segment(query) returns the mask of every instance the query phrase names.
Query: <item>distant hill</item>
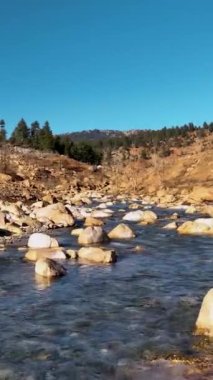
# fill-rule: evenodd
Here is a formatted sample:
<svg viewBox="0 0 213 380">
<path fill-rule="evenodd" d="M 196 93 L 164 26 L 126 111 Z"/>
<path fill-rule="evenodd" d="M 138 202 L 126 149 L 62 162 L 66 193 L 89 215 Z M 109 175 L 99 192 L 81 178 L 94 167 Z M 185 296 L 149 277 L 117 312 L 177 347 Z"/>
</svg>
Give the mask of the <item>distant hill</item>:
<svg viewBox="0 0 213 380">
<path fill-rule="evenodd" d="M 116 130 L 101 130 L 96 129 L 92 130 L 86 130 L 79 132 L 68 133 L 62 136 L 65 136 L 69 137 L 72 141 L 76 142 L 85 141 L 89 142 L 92 141 L 94 142 L 95 141 L 103 140 L 111 138 L 121 138 L 128 134 L 128 132 L 124 132 Z"/>
</svg>

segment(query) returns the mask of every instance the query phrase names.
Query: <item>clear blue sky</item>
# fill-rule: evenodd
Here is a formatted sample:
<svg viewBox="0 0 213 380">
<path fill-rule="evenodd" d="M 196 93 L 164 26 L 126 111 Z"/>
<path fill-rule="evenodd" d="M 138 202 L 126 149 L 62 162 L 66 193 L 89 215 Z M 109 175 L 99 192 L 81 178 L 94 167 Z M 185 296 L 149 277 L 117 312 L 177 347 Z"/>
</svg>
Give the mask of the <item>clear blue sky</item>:
<svg viewBox="0 0 213 380">
<path fill-rule="evenodd" d="M 190 122 L 200 123 L 213 120 L 213 0 L 0 0 L 0 48 L 0 117 L 6 120 L 9 132 L 23 116 L 29 124 L 35 120 L 42 122 L 48 120 L 55 133 L 97 128 L 102 129 L 114 129 L 157 128 Z"/>
</svg>

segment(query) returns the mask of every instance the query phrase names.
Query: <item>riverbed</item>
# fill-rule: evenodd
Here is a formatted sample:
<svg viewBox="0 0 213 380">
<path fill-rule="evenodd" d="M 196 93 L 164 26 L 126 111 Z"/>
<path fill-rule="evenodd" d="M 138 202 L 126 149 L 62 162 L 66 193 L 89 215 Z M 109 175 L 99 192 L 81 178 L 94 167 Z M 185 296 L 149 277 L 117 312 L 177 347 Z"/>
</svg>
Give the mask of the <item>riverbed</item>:
<svg viewBox="0 0 213 380">
<path fill-rule="evenodd" d="M 172 210 L 155 209 L 160 218 L 154 225 L 140 226 L 134 223 L 128 223 L 136 233 L 136 238 L 128 241 L 114 241 L 104 245 L 115 249 L 118 254 L 118 261 L 112 265 L 88 265 L 74 261 L 67 261 L 65 265 L 68 271 L 66 276 L 53 282 L 44 281 L 34 275 L 34 265 L 23 260 L 23 253 L 17 250 L 17 245 L 11 246 L 0 254 L 1 277 L 0 282 L 0 379 L 49 380 L 62 379 L 120 379 L 178 380 L 187 379 L 213 379 L 213 341 L 193 335 L 194 326 L 203 297 L 213 284 L 213 237 L 179 236 L 176 231 L 165 230 L 161 227 L 167 224 Z M 76 237 L 70 236 L 70 228 L 54 230 L 50 233 L 59 240 L 60 245 L 71 248 L 77 247 Z M 121 221 L 127 206 L 116 204 L 114 208 L 115 213 L 106 222 L 105 228 L 107 232 Z M 179 211 L 183 221 L 187 219 L 183 211 Z M 19 245 L 27 243 L 23 240 Z"/>
</svg>

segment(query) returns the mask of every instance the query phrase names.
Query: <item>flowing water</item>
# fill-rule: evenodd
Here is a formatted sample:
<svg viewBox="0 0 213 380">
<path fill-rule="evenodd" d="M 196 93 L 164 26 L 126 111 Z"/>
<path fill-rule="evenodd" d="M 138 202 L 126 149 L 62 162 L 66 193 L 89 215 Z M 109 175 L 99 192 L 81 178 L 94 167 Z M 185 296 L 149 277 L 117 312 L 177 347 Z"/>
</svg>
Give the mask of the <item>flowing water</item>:
<svg viewBox="0 0 213 380">
<path fill-rule="evenodd" d="M 213 379 L 211 363 L 213 358 L 213 341 L 192 335 L 193 329 L 203 296 L 213 286 L 213 238 L 180 236 L 174 231 L 165 231 L 161 227 L 169 222 L 165 219 L 169 212 L 165 210 L 156 210 L 161 217 L 155 225 L 145 227 L 129 223 L 137 234 L 136 238 L 127 242 L 115 241 L 106 245 L 115 249 L 119 256 L 116 264 L 103 266 L 79 264 L 73 261 L 66 261 L 68 272 L 66 276 L 51 283 L 35 277 L 33 264 L 25 262 L 15 246 L 1 253 L 0 260 L 1 275 L 0 280 L 0 379 L 49 380 L 62 379 L 137 379 L 152 380 Z M 70 235 L 70 229 L 60 229 L 51 232 L 63 246 L 76 248 L 76 238 Z M 196 370 L 186 374 L 184 362 L 208 363 L 208 374 Z M 119 223 L 125 212 L 119 211 L 119 204 L 115 209 L 115 213 L 106 223 L 106 231 Z M 137 245 L 142 246 L 142 251 L 133 251 Z M 179 364 L 174 364 L 173 358 L 180 359 Z"/>
</svg>

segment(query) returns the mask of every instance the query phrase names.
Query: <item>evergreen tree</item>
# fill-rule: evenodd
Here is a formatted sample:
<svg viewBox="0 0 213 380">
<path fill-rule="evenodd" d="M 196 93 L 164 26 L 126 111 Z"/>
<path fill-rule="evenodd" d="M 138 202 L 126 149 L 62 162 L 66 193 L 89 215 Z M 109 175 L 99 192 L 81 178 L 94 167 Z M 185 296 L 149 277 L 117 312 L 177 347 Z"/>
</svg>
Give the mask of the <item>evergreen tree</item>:
<svg viewBox="0 0 213 380">
<path fill-rule="evenodd" d="M 39 136 L 39 149 L 45 151 L 53 150 L 54 146 L 54 138 L 52 132 L 52 131 L 48 122 L 47 120 L 44 125 L 40 131 Z"/>
<path fill-rule="evenodd" d="M 13 132 L 10 140 L 14 145 L 23 146 L 28 146 L 30 142 L 30 131 L 24 119 L 22 118 L 16 127 Z"/>
<path fill-rule="evenodd" d="M 40 131 L 41 131 L 39 123 L 36 121 L 31 124 L 30 135 L 30 140 L 31 146 L 35 149 L 39 149 L 39 141 Z"/>
<path fill-rule="evenodd" d="M 0 143 L 4 143 L 6 140 L 6 135 L 5 122 L 2 118 L 0 121 Z"/>
</svg>

